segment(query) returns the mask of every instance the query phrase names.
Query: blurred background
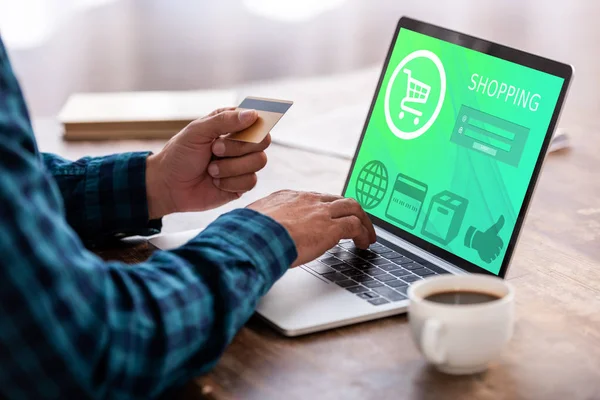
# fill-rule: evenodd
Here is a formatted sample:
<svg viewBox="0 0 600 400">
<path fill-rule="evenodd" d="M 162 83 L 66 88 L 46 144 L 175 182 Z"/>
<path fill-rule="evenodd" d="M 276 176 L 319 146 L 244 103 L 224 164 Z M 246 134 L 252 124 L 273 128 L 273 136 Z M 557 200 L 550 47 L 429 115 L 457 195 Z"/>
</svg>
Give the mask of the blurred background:
<svg viewBox="0 0 600 400">
<path fill-rule="evenodd" d="M 382 65 L 398 17 L 407 15 L 573 64 L 576 68 L 577 77 L 567 104 L 568 111 L 576 110 L 594 115 L 598 107 L 600 53 L 597 48 L 600 38 L 600 6 L 597 1 L 580 0 L 301 0 L 30 0 L 0 0 L 0 30 L 10 52 L 34 116 L 54 116 L 70 93 L 77 91 L 101 91 L 212 88 L 230 87 L 246 82 L 289 77 L 302 77 L 337 74 Z M 364 93 L 369 99 L 373 93 Z"/>
<path fill-rule="evenodd" d="M 567 128 L 576 124 L 590 134 L 598 127 L 600 76 L 600 23 L 600 2 L 587 0 L 217 0 L 0 0 L 0 30 L 29 103 L 41 149 L 73 158 L 86 154 L 94 155 L 127 150 L 158 150 L 163 143 L 75 144 L 67 147 L 60 139 L 61 133 L 52 122 L 70 94 L 76 92 L 206 89 L 233 88 L 245 94 L 265 93 L 297 101 L 274 137 L 285 142 L 285 132 L 295 137 L 315 135 L 314 141 L 327 140 L 322 130 L 330 123 L 352 131 L 352 138 L 359 134 L 398 18 L 406 15 L 575 65 L 576 75 L 559 126 Z M 354 143 L 354 138 L 336 155 L 345 160 L 341 163 L 330 161 L 336 187 L 311 187 L 315 190 L 339 190 Z M 295 114 L 309 124 L 291 127 Z M 267 183 L 269 190 L 280 184 L 293 186 L 291 182 Z M 329 117 L 316 115 L 327 110 Z M 289 170 L 300 168 L 296 162 Z"/>
</svg>

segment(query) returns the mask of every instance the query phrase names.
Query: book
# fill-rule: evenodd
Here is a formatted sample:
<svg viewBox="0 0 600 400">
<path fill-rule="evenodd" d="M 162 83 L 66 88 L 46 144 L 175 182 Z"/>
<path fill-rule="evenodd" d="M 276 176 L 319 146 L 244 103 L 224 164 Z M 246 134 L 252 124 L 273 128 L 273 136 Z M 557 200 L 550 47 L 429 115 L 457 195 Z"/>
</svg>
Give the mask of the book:
<svg viewBox="0 0 600 400">
<path fill-rule="evenodd" d="M 235 106 L 237 98 L 235 92 L 230 90 L 193 90 L 191 91 L 162 91 L 99 93 L 79 93 L 71 95 L 63 107 L 58 117 L 64 128 L 64 140 L 104 140 L 127 139 L 169 139 L 192 121 L 208 114 L 217 108 Z"/>
</svg>

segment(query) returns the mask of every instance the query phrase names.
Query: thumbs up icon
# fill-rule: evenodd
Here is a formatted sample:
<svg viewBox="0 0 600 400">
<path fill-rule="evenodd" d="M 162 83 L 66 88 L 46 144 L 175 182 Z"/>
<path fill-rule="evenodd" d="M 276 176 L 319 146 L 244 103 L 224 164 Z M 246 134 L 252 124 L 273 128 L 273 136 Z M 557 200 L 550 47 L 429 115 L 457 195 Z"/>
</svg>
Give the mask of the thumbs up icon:
<svg viewBox="0 0 600 400">
<path fill-rule="evenodd" d="M 466 247 L 471 248 L 477 251 L 481 259 L 486 263 L 490 263 L 496 259 L 503 248 L 504 243 L 499 234 L 505 223 L 505 219 L 503 215 L 501 215 L 495 224 L 484 231 L 477 230 L 473 225 L 467 231 L 464 243 Z"/>
</svg>

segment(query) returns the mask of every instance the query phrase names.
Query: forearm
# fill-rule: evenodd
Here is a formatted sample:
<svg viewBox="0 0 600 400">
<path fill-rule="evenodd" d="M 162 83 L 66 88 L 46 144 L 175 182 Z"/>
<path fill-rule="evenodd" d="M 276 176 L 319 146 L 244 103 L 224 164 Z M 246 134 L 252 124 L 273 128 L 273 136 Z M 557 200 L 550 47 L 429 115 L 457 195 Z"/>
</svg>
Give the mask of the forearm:
<svg viewBox="0 0 600 400">
<path fill-rule="evenodd" d="M 0 393 L 9 397 L 16 394 L 27 397 L 43 396 L 37 389 L 54 385 L 63 398 L 113 398 L 142 399 L 155 398 L 169 388 L 184 382 L 211 368 L 239 329 L 252 313 L 258 300 L 296 258 L 295 248 L 285 229 L 271 220 L 247 209 L 223 216 L 189 243 L 174 251 L 157 253 L 147 262 L 132 266 L 103 262 L 79 246 L 76 240 L 58 225 L 48 233 L 52 239 L 29 238 L 46 251 L 43 256 L 7 251 L 16 245 L 0 240 L 0 250 L 9 255 L 1 269 L 6 274 L 9 263 L 31 273 L 3 276 L 3 289 L 0 293 L 0 303 L 7 305 L 19 299 L 18 313 L 7 306 L 0 309 L 0 315 L 6 327 L 0 334 Z M 35 380 L 35 386 L 21 384 Z"/>
<path fill-rule="evenodd" d="M 138 322 L 138 327 L 132 330 L 140 339 L 133 354 L 128 350 L 127 359 L 137 356 L 145 361 L 121 375 L 125 364 L 116 356 L 111 367 L 117 381 L 123 380 L 136 387 L 150 377 L 158 377 L 141 393 L 128 392 L 127 396 L 153 397 L 170 386 L 180 384 L 209 370 L 216 362 L 239 329 L 253 313 L 258 300 L 287 269 L 296 257 L 295 246 L 283 228 L 268 218 L 248 210 L 239 210 L 222 217 L 189 243 L 171 252 L 159 252 L 146 263 L 125 269 L 118 266 L 112 270 L 113 280 L 110 284 L 127 286 L 131 290 L 122 292 L 120 297 L 141 299 L 136 308 L 111 310 L 110 315 L 115 319 L 109 324 L 112 330 L 111 335 L 122 333 L 118 327 L 127 319 L 129 327 Z M 107 345 L 106 352 L 120 345 L 113 343 Z"/>
<path fill-rule="evenodd" d="M 62 196 L 67 220 L 71 226 L 84 241 L 98 241 L 111 236 L 146 235 L 158 233 L 161 227 L 160 220 L 149 217 L 148 194 L 146 190 L 146 160 L 149 153 L 125 153 L 95 158 L 87 157 L 72 162 L 52 154 L 43 153 L 44 165 L 56 182 Z"/>
</svg>

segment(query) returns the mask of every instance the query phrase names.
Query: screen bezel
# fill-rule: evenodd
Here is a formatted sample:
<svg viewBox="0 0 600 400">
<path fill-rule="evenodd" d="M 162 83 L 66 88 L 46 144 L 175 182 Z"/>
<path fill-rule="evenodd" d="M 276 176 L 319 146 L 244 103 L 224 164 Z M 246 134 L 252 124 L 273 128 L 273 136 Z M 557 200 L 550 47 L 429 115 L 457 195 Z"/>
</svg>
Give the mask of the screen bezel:
<svg viewBox="0 0 600 400">
<path fill-rule="evenodd" d="M 569 65 L 548 59 L 505 46 L 437 26 L 407 17 L 401 17 L 398 23 L 386 57 L 368 114 L 347 177 L 343 190 L 342 195 L 346 192 L 361 147 L 382 85 L 387 68 L 401 29 L 406 29 L 464 47 L 473 50 L 565 79 L 549 125 L 513 231 L 500 269 L 497 276 L 504 278 L 511 260 L 540 172 L 545 157 L 563 105 L 573 73 L 573 68 Z M 489 271 L 388 222 L 367 212 L 368 215 L 374 224 L 420 248 L 468 272 L 496 275 Z"/>
</svg>

